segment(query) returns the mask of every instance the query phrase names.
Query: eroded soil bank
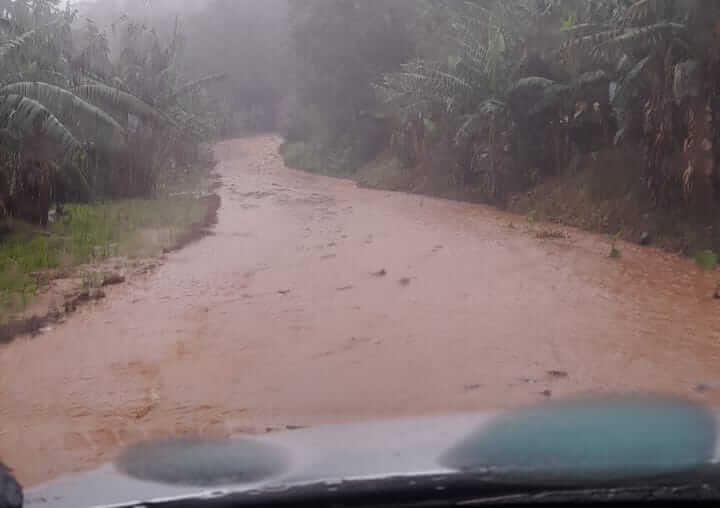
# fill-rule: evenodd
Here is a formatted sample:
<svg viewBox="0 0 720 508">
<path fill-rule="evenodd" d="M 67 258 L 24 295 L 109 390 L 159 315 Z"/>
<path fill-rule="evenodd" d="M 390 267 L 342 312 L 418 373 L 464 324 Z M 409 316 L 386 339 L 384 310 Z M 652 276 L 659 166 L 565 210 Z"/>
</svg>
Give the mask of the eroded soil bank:
<svg viewBox="0 0 720 508">
<path fill-rule="evenodd" d="M 225 435 L 331 422 L 509 407 L 579 392 L 602 390 L 646 390 L 678 393 L 720 405 L 720 307 L 711 297 L 715 281 L 688 260 L 656 250 L 622 244 L 623 259 L 609 259 L 607 239 L 573 230 L 531 230 L 522 218 L 481 206 L 360 188 L 353 183 L 286 169 L 277 153 L 279 138 L 258 137 L 221 143 L 218 147 L 222 205 L 214 234 L 167 256 L 164 265 L 111 290 L 104 300 L 75 314 L 64 324 L 35 339 L 21 339 L 0 349 L 0 459 L 14 467 L 23 483 L 32 484 L 108 461 L 125 445 L 144 437 L 192 434 Z"/>
</svg>

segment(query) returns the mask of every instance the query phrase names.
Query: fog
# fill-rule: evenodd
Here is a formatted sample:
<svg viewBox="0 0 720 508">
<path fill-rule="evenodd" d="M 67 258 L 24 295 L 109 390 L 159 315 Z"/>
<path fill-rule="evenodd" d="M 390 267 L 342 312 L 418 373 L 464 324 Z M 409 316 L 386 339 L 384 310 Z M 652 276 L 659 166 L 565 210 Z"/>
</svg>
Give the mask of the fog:
<svg viewBox="0 0 720 508">
<path fill-rule="evenodd" d="M 77 24 L 81 25 L 90 18 L 108 38 L 111 51 L 115 55 L 124 48 L 123 37 L 127 26 L 139 24 L 153 31 L 167 43 L 178 36 L 180 57 L 177 64 L 184 79 L 190 80 L 213 74 L 226 73 L 230 78 L 224 86 L 215 87 L 212 91 L 236 117 L 229 122 L 240 125 L 247 121 L 254 127 L 273 128 L 276 120 L 277 107 L 288 92 L 287 88 L 291 73 L 288 60 L 288 1 L 284 0 L 97 0 L 93 2 L 72 3 L 73 8 L 78 10 Z"/>
</svg>

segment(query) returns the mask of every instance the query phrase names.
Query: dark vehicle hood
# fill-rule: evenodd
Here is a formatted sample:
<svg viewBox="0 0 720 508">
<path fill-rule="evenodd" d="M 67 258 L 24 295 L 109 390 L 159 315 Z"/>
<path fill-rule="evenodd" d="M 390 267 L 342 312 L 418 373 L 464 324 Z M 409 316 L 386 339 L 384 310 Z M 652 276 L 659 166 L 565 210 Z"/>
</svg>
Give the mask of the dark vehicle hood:
<svg viewBox="0 0 720 508">
<path fill-rule="evenodd" d="M 562 401 L 514 411 L 465 414 L 346 425 L 332 425 L 216 441 L 199 439 L 144 443 L 131 449 L 115 463 L 85 474 L 65 477 L 26 491 L 26 507 L 124 507 L 186 499 L 198 500 L 237 499 L 239 504 L 299 497 L 356 495 L 366 489 L 405 492 L 420 488 L 438 495 L 449 489 L 463 489 L 474 496 L 514 494 L 543 495 L 565 492 L 594 492 L 622 488 L 627 492 L 674 488 L 670 493 L 703 491 L 706 495 L 715 495 L 715 486 L 720 486 L 720 449 L 716 432 L 720 414 L 681 399 L 653 396 L 620 396 Z"/>
</svg>

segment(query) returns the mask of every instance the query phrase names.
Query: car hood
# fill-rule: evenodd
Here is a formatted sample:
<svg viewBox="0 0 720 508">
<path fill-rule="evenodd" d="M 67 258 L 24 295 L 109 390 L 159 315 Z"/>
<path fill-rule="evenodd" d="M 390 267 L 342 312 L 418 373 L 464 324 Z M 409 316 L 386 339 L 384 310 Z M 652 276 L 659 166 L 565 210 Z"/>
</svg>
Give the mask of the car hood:
<svg viewBox="0 0 720 508">
<path fill-rule="evenodd" d="M 450 415 L 379 422 L 320 426 L 256 436 L 240 436 L 223 440 L 187 439 L 142 443 L 131 448 L 114 463 L 85 474 L 65 477 L 25 491 L 25 507 L 122 507 L 184 499 L 216 499 L 229 496 L 256 501 L 294 495 L 324 494 L 340 496 L 365 484 L 409 491 L 419 486 L 441 492 L 448 487 L 471 484 L 494 495 L 500 492 L 524 492 L 528 487 L 555 490 L 685 484 L 720 485 L 720 447 L 717 436 L 719 413 L 682 399 L 652 395 L 607 395 L 570 399 L 517 410 Z"/>
</svg>

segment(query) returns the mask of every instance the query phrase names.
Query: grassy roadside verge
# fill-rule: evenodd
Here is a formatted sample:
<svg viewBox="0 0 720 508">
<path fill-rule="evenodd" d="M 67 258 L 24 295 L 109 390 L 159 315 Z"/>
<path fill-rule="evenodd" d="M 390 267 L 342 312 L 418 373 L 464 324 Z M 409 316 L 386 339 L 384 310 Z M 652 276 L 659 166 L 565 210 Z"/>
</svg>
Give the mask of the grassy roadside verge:
<svg viewBox="0 0 720 508">
<path fill-rule="evenodd" d="M 45 230 L 18 223 L 12 224 L 11 232 L 0 238 L 0 326 L 5 325 L 24 311 L 48 281 L 72 276 L 82 265 L 102 262 L 111 258 L 127 258 L 150 257 L 181 247 L 202 233 L 206 226 L 214 221 L 219 204 L 217 196 L 200 197 L 197 192 L 165 192 L 163 196 L 153 199 L 132 199 L 82 204 L 65 205 L 63 214 Z"/>
</svg>

